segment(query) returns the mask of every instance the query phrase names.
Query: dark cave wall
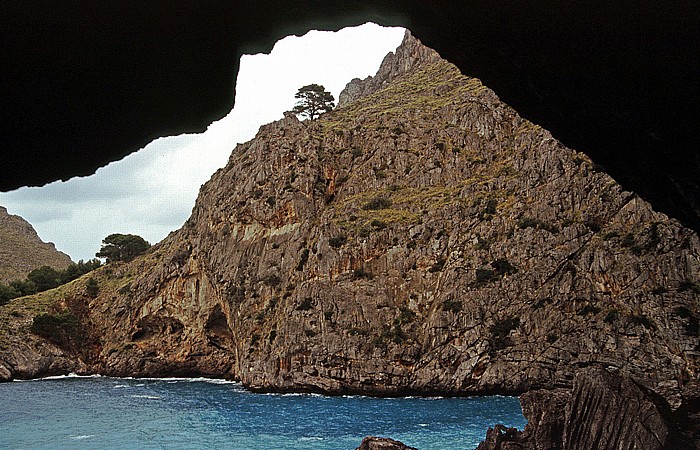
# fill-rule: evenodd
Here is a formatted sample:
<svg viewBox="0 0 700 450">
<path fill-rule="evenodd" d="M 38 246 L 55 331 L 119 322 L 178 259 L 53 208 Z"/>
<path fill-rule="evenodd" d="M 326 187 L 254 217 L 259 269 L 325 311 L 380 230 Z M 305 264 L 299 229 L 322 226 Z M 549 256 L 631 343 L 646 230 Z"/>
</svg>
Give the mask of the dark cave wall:
<svg viewBox="0 0 700 450">
<path fill-rule="evenodd" d="M 201 3 L 177 1 L 47 4 L 30 8 L 16 0 L 3 2 L 5 20 L 0 27 L 3 104 L 0 167 L 8 168 L 0 179 L 1 190 L 93 173 L 96 168 L 140 148 L 155 137 L 177 133 L 203 131 L 210 122 L 224 116 L 233 106 L 235 78 L 241 53 L 268 52 L 276 40 L 290 34 L 302 34 L 311 29 L 337 29 L 370 21 L 410 28 L 415 35 L 469 75 L 479 77 L 525 117 L 545 127 L 568 146 L 586 152 L 628 188 L 636 191 L 662 210 L 700 231 L 700 141 L 698 135 L 700 88 L 700 18 L 694 1 L 680 1 L 673 4 L 624 5 L 590 2 L 583 5 L 541 0 L 520 4 L 491 0 L 476 3 L 411 1 L 304 2 L 278 1 L 253 2 L 217 1 Z"/>
</svg>

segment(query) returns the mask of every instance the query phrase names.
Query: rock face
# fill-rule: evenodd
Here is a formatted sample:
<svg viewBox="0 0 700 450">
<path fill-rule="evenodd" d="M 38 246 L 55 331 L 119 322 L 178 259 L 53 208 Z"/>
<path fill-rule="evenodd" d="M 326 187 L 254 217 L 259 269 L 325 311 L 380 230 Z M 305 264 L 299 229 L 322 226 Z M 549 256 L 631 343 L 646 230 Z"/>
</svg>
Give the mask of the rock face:
<svg viewBox="0 0 700 450">
<path fill-rule="evenodd" d="M 357 100 L 387 87 L 390 82 L 402 75 L 412 72 L 420 66 L 440 61 L 440 57 L 437 52 L 421 44 L 419 40 L 412 37 L 411 32 L 406 30 L 402 44 L 397 48 L 395 53 L 391 52 L 385 56 L 376 75 L 367 77 L 363 80 L 356 78 L 349 82 L 339 96 L 338 107 L 344 107 Z"/>
<path fill-rule="evenodd" d="M 191 217 L 184 226 L 133 263 L 109 265 L 93 273 L 101 292 L 94 300 L 70 285 L 58 294 L 57 310 L 70 308 L 91 340 L 79 356 L 91 372 L 131 376 L 196 374 L 237 379 L 252 389 L 386 395 L 518 393 L 539 389 L 570 388 L 580 367 L 599 365 L 622 369 L 646 388 L 660 393 L 675 411 L 697 398 L 691 383 L 698 378 L 698 297 L 700 290 L 699 237 L 620 186 L 583 155 L 560 145 L 547 131 L 523 119 L 477 80 L 464 76 L 408 35 L 394 57 L 388 57 L 376 78 L 355 85 L 344 106 L 310 123 L 289 117 L 262 127 L 254 140 L 236 147 L 228 163 L 202 189 Z M 18 367 L 16 355 L 0 349 L 0 363 L 13 378 L 35 373 Z"/>
<path fill-rule="evenodd" d="M 56 269 L 65 269 L 71 262 L 70 257 L 62 252 L 57 251 L 53 243 L 43 243 L 32 226 L 24 219 L 16 215 L 10 215 L 4 207 L 0 206 L 0 283 L 7 283 L 11 281 L 24 279 L 29 272 L 44 265 L 48 265 Z"/>
<path fill-rule="evenodd" d="M 388 438 L 374 437 L 370 436 L 363 439 L 360 446 L 355 450 L 416 450 L 414 447 L 410 447 L 398 441 Z"/>
<path fill-rule="evenodd" d="M 696 447 L 689 435 L 679 428 L 679 424 L 688 425 L 670 410 L 672 409 L 664 399 L 638 384 L 626 374 L 615 372 L 611 373 L 601 368 L 588 368 L 577 373 L 572 391 L 558 389 L 552 391 L 544 390 L 528 392 L 521 397 L 523 412 L 529 423 L 522 432 L 499 425 L 487 432 L 486 440 L 479 445 L 478 450 L 515 449 L 591 449 L 595 448 L 674 449 L 691 449 Z"/>
</svg>

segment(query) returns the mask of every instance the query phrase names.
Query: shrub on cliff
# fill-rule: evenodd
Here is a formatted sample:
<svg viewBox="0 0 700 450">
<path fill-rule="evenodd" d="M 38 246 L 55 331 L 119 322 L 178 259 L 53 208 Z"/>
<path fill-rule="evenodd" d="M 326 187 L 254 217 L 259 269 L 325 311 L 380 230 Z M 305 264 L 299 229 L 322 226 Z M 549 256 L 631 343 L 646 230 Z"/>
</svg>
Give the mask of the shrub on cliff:
<svg viewBox="0 0 700 450">
<path fill-rule="evenodd" d="M 49 266 L 43 266 L 34 270 L 33 270 L 27 275 L 27 279 L 33 282 L 39 292 L 54 288 L 61 284 L 61 274 L 56 270 Z"/>
<path fill-rule="evenodd" d="M 11 286 L 4 285 L 0 284 L 0 306 L 6 304 L 12 299 L 19 297 L 19 293 Z"/>
<path fill-rule="evenodd" d="M 56 315 L 48 314 L 42 314 L 34 317 L 31 327 L 33 333 L 43 337 L 60 346 L 64 345 L 75 339 L 77 335 L 79 322 L 77 317 L 70 312 L 64 312 Z"/>
</svg>

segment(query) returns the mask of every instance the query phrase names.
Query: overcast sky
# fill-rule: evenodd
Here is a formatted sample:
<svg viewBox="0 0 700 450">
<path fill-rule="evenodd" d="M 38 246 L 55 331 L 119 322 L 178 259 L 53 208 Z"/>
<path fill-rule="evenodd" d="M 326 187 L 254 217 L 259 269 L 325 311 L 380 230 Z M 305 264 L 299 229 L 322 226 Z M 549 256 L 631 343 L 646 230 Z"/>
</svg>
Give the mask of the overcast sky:
<svg viewBox="0 0 700 450">
<path fill-rule="evenodd" d="M 235 107 L 226 117 L 210 125 L 205 133 L 174 136 L 157 139 L 136 153 L 100 169 L 93 176 L 52 183 L 40 188 L 24 188 L 7 193 L 0 193 L 0 203 L 12 214 L 20 215 L 34 226 L 42 240 L 54 242 L 58 249 L 70 255 L 74 261 L 91 259 L 100 248 L 102 238 L 113 233 L 137 234 L 154 244 L 181 226 L 190 214 L 200 186 L 219 168 L 224 166 L 235 145 L 252 139 L 260 126 L 278 119 L 295 104 L 294 95 L 299 87 L 312 83 L 323 84 L 336 98 L 347 82 L 356 77 L 361 78 L 375 74 L 384 56 L 400 44 L 404 30 L 399 28 L 383 28 L 371 23 L 335 32 L 312 31 L 301 37 L 291 36 L 277 42 L 270 54 L 246 55 L 242 57 L 237 82 Z"/>
</svg>

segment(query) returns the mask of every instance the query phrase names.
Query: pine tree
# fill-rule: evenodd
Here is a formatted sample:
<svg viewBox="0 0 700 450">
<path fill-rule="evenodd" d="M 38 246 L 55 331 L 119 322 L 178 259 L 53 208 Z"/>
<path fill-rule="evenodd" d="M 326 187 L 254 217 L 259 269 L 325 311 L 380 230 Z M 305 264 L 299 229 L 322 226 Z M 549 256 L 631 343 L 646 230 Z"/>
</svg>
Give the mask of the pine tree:
<svg viewBox="0 0 700 450">
<path fill-rule="evenodd" d="M 326 91 L 322 85 L 312 84 L 300 88 L 294 97 L 299 99 L 296 105 L 292 110 L 294 114 L 314 120 L 321 114 L 332 110 L 335 105 L 334 98 L 330 92 Z"/>
</svg>

